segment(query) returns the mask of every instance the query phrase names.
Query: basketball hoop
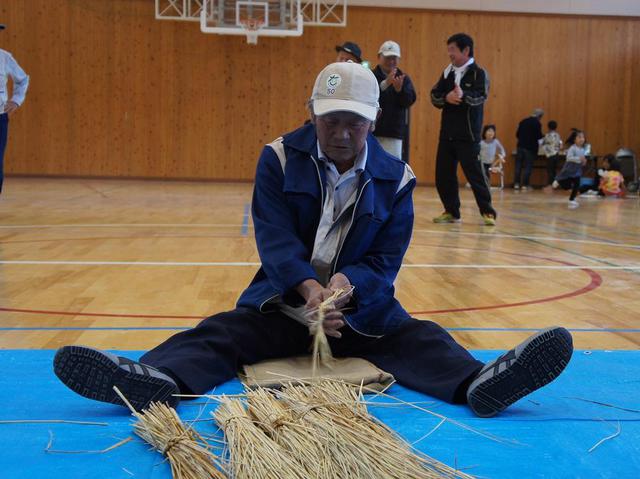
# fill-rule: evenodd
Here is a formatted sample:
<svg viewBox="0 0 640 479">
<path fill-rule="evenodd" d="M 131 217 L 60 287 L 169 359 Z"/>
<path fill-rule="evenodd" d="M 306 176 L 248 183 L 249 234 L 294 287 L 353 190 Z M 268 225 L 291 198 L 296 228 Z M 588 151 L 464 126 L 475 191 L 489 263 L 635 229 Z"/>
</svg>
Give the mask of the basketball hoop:
<svg viewBox="0 0 640 479">
<path fill-rule="evenodd" d="M 245 31 L 245 33 L 247 40 L 247 44 L 251 44 L 256 45 L 258 41 L 259 32 L 263 27 L 265 23 L 263 20 L 255 18 L 248 18 L 240 20 L 240 24 Z"/>
</svg>

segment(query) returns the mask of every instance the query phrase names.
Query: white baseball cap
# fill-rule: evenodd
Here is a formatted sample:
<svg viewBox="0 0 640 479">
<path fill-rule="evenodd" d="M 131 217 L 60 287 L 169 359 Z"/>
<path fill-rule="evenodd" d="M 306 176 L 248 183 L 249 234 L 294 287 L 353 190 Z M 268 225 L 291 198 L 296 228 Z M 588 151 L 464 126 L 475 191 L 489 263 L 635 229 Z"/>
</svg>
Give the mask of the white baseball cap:
<svg viewBox="0 0 640 479">
<path fill-rule="evenodd" d="M 381 45 L 378 53 L 384 56 L 394 56 L 401 57 L 401 53 L 399 44 L 393 41 L 388 40 Z"/>
<path fill-rule="evenodd" d="M 316 78 L 311 98 L 314 115 L 320 116 L 337 111 L 346 111 L 355 113 L 371 121 L 375 121 L 379 110 L 378 98 L 380 93 L 378 83 L 372 71 L 360 64 L 349 61 L 347 62 L 333 63 L 325 67 Z"/>
</svg>

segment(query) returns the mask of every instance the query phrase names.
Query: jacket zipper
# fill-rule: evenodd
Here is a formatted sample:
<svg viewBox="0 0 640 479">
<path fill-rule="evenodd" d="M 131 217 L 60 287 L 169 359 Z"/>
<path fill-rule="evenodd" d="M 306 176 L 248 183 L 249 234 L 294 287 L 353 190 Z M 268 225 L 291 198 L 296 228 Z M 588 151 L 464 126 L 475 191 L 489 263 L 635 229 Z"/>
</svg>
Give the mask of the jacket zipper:
<svg viewBox="0 0 640 479">
<path fill-rule="evenodd" d="M 310 156 L 311 158 L 314 163 L 315 166 L 317 171 L 318 179 L 321 193 L 320 212 L 320 218 L 322 218 L 323 211 L 324 207 L 324 185 L 323 185 L 319 167 L 317 162 L 315 158 L 311 155 Z"/>
</svg>

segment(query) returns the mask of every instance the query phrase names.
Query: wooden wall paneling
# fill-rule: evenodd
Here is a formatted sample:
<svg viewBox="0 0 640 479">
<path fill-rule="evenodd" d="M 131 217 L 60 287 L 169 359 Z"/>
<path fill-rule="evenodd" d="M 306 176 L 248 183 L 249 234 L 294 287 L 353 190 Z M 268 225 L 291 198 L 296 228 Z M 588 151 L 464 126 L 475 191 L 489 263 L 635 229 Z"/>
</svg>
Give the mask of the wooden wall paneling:
<svg viewBox="0 0 640 479">
<path fill-rule="evenodd" d="M 0 13 L 10 28 L 0 34 L 0 47 L 11 51 L 33 79 L 25 106 L 12 118 L 6 165 L 7 173 L 24 174 L 252 180 L 257 158 L 264 144 L 303 123 L 307 116 L 305 108 L 317 71 L 335 58 L 334 46 L 346 40 L 357 41 L 374 67 L 379 46 L 386 39 L 398 40 L 404 52 L 400 67 L 410 73 L 419 97 L 412 110 L 411 161 L 420 182 L 433 184 L 440 112 L 430 105 L 429 92 L 448 61 L 445 39 L 453 33 L 464 30 L 475 37 L 477 60 L 491 76 L 491 95 L 485 109 L 485 120 L 498 126 L 498 136 L 510 153 L 514 148 L 517 123 L 539 105 L 547 111 L 543 121 L 558 120 L 563 138 L 572 126 L 585 129 L 596 153 L 609 152 L 624 144 L 639 151 L 640 85 L 640 19 L 624 18 L 455 12 L 366 7 L 350 8 L 348 28 L 307 28 L 301 39 L 260 38 L 258 46 L 247 46 L 245 38 L 201 34 L 196 23 L 155 21 L 150 0 L 59 0 L 54 7 L 46 0 L 4 0 Z M 511 179 L 513 164 L 507 164 L 507 179 Z"/>
<path fill-rule="evenodd" d="M 640 88 L 637 87 L 640 83 L 640 44 L 640 22 L 629 22 L 630 31 L 632 32 L 628 40 L 627 51 L 625 58 L 625 63 L 630 71 L 626 91 L 624 107 L 629 111 L 628 120 L 625 125 L 625 144 L 634 148 L 637 155 L 640 155 Z"/>
</svg>

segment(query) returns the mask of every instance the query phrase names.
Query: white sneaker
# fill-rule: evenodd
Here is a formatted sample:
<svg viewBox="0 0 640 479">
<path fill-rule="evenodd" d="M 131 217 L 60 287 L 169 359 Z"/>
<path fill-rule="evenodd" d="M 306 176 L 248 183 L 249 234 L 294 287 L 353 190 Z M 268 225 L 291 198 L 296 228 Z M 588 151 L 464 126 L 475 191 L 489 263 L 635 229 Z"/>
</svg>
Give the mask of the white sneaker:
<svg viewBox="0 0 640 479">
<path fill-rule="evenodd" d="M 531 188 L 528 186 L 522 186 L 521 189 L 521 191 L 525 192 L 529 190 Z"/>
<path fill-rule="evenodd" d="M 553 189 L 557 189 L 559 186 L 559 182 L 555 180 L 554 180 L 552 184 L 551 185 Z"/>
<path fill-rule="evenodd" d="M 579 207 L 580 206 L 578 202 L 574 200 L 569 200 L 568 204 L 568 208 L 571 209 L 575 209 Z"/>
</svg>

